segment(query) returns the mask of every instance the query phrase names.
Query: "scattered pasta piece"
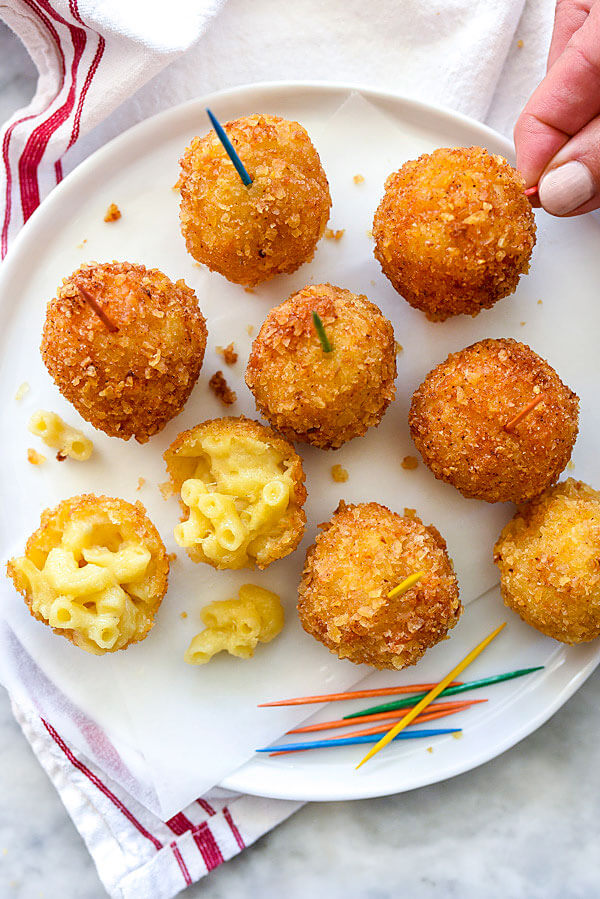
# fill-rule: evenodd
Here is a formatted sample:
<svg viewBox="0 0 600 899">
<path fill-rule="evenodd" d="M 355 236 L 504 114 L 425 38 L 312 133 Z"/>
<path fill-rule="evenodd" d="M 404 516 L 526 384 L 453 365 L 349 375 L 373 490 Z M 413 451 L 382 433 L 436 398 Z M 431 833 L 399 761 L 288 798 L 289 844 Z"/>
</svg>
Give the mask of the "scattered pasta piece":
<svg viewBox="0 0 600 899">
<path fill-rule="evenodd" d="M 145 484 L 147 480 L 143 477 L 139 477 L 138 480 L 136 490 L 140 490 Z"/>
<path fill-rule="evenodd" d="M 237 394 L 228 385 L 222 371 L 218 370 L 209 380 L 209 386 L 216 396 L 224 405 L 229 406 L 236 402 L 237 398 Z"/>
<path fill-rule="evenodd" d="M 403 469 L 408 470 L 415 470 L 418 466 L 418 460 L 415 456 L 408 455 L 403 458 L 401 465 Z"/>
<path fill-rule="evenodd" d="M 190 665 L 201 665 L 210 661 L 212 657 L 221 651 L 225 651 L 236 657 L 246 659 L 252 657 L 259 642 L 267 643 L 274 639 L 282 630 L 284 625 L 284 611 L 278 595 L 254 584 L 245 584 L 239 588 L 239 598 L 209 603 L 201 612 L 201 619 L 207 627 L 193 638 L 184 656 L 184 660 Z"/>
<path fill-rule="evenodd" d="M 15 394 L 15 401 L 21 401 L 25 395 L 26 395 L 30 388 L 29 382 L 22 382 L 19 386 Z"/>
<path fill-rule="evenodd" d="M 39 453 L 33 448 L 28 448 L 27 453 L 27 459 L 30 464 L 35 465 L 41 465 L 46 461 L 46 457 Z"/>
<path fill-rule="evenodd" d="M 163 542 L 140 503 L 133 505 L 123 500 L 89 494 L 70 498 L 42 514 L 40 527 L 28 540 L 23 556 L 9 560 L 6 570 L 28 606 L 33 617 L 47 625 L 85 651 L 97 655 L 122 649 L 145 638 L 154 623 L 154 616 L 166 591 L 169 567 Z"/>
<path fill-rule="evenodd" d="M 104 217 L 104 221 L 109 223 L 116 221 L 121 218 L 122 214 L 119 208 L 115 203 L 111 203 L 108 208 L 106 213 Z"/>
<path fill-rule="evenodd" d="M 222 354 L 224 360 L 227 365 L 232 365 L 236 363 L 238 359 L 238 354 L 235 350 L 233 341 L 227 347 L 216 346 L 216 350 L 221 356 Z"/>
<path fill-rule="evenodd" d="M 356 185 L 364 183 L 365 179 L 363 175 L 361 174 L 357 174 L 353 176 L 353 181 Z"/>
<path fill-rule="evenodd" d="M 430 747 L 427 747 L 427 752 L 432 753 L 434 751 L 432 746 L 428 746 Z"/>
<path fill-rule="evenodd" d="M 326 239 L 330 240 L 339 241 L 343 236 L 345 232 L 345 229 L 334 230 L 330 228 L 326 228 L 324 235 Z"/>
<path fill-rule="evenodd" d="M 71 458 L 77 461 L 87 461 L 93 453 L 93 442 L 80 431 L 65 423 L 60 416 L 55 413 L 44 410 L 39 410 L 31 416 L 28 426 L 29 431 L 42 439 L 47 446 L 58 450 L 57 459 L 62 462 L 65 458 Z"/>
<path fill-rule="evenodd" d="M 332 477 L 335 482 L 342 483 L 347 481 L 349 476 L 348 471 L 339 464 L 334 464 L 331 469 L 331 473 Z"/>
</svg>

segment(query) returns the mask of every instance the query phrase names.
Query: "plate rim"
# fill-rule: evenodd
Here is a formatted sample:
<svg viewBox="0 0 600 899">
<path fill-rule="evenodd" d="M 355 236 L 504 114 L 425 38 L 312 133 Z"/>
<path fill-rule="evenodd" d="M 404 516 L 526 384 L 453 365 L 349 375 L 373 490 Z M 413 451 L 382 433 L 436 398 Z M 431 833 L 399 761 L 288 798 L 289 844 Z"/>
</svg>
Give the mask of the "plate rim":
<svg viewBox="0 0 600 899">
<path fill-rule="evenodd" d="M 53 206 L 61 203 L 63 193 L 111 154 L 119 151 L 121 145 L 125 145 L 189 110 L 195 110 L 227 100 L 242 101 L 253 94 L 261 94 L 266 100 L 284 90 L 295 92 L 307 91 L 317 94 L 329 93 L 343 98 L 355 92 L 371 101 L 382 101 L 411 111 L 414 115 L 437 119 L 437 123 L 466 127 L 502 147 L 504 155 L 514 159 L 514 150 L 510 140 L 489 126 L 446 106 L 426 103 L 391 90 L 370 87 L 361 83 L 318 80 L 271 80 L 233 86 L 190 99 L 163 110 L 131 126 L 99 147 L 77 165 L 43 200 L 15 237 L 0 268 L 0 295 L 14 268 L 22 265 L 21 257 L 30 240 L 35 238 L 39 219 L 47 215 Z M 489 748 L 448 766 L 451 770 L 423 775 L 408 786 L 391 783 L 387 786 L 375 785 L 357 777 L 351 794 L 345 786 L 339 787 L 328 778 L 316 777 L 321 789 L 284 784 L 285 778 L 298 779 L 283 768 L 267 767 L 266 759 L 251 759 L 220 782 L 222 788 L 251 795 L 288 800 L 317 801 L 359 800 L 406 792 L 446 780 L 473 769 L 504 753 L 536 730 L 552 717 L 585 682 L 600 663 L 600 646 L 594 656 L 588 660 L 556 695 L 554 700 L 502 740 L 492 743 Z M 315 770 L 308 768 L 303 775 L 314 781 Z M 393 762 L 385 773 L 387 779 L 395 767 Z"/>
</svg>

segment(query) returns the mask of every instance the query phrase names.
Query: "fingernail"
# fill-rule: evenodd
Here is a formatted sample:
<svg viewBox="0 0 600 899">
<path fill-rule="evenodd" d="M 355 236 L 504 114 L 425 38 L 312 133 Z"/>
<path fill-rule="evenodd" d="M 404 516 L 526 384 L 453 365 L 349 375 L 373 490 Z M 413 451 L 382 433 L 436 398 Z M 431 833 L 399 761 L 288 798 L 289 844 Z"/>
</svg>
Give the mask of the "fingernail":
<svg viewBox="0 0 600 899">
<path fill-rule="evenodd" d="M 578 161 L 571 161 L 552 170 L 542 177 L 539 186 L 539 197 L 541 204 L 548 213 L 559 216 L 567 214 L 591 199 L 595 192 L 595 185 L 591 174 L 587 166 Z"/>
</svg>

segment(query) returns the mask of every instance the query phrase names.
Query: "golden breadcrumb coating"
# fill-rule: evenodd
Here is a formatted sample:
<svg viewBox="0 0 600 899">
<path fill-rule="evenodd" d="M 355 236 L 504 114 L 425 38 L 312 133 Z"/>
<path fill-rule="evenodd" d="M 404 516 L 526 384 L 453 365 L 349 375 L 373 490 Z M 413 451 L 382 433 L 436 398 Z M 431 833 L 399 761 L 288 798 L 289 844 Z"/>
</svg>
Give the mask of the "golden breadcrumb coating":
<svg viewBox="0 0 600 899">
<path fill-rule="evenodd" d="M 374 221 L 375 255 L 395 289 L 414 307 L 423 310 L 429 320 L 439 321 L 460 313 L 475 315 L 516 290 L 520 275 L 527 272 L 535 240 L 535 222 L 531 205 L 524 193 L 525 182 L 522 177 L 503 157 L 490 154 L 481 147 L 439 149 L 407 162 L 386 180 L 384 196 L 376 212 Z"/>
<path fill-rule="evenodd" d="M 303 507 L 306 500 L 305 477 L 301 459 L 290 443 L 274 430 L 255 421 L 239 416 L 208 420 L 180 434 L 165 452 L 164 457 L 174 492 L 181 494 L 184 482 L 195 479 L 202 480 L 210 496 L 233 498 L 236 513 L 249 532 L 244 543 L 229 550 L 210 551 L 202 540 L 182 542 L 193 561 L 207 563 L 218 569 L 265 567 L 295 550 L 303 536 L 306 519 Z M 285 502 L 269 520 L 257 523 L 258 510 L 269 481 L 285 481 L 287 493 Z M 184 525 L 192 519 L 191 509 L 181 498 L 180 502 Z"/>
<path fill-rule="evenodd" d="M 181 280 L 173 283 L 162 272 L 126 262 L 82 265 L 71 277 L 65 279 L 55 298 L 48 303 L 41 348 L 43 361 L 62 394 L 71 402 L 83 418 L 109 435 L 128 439 L 133 436 L 140 443 L 144 443 L 182 410 L 199 375 L 206 345 L 207 329 L 194 292 Z M 114 332 L 108 329 L 77 289 L 78 283 L 91 294 L 118 329 Z"/>
<path fill-rule="evenodd" d="M 428 649 L 446 637 L 449 630 L 455 626 L 462 612 L 457 582 L 444 540 L 434 526 L 424 526 L 418 517 L 404 517 L 375 502 L 348 506 L 343 501 L 308 551 L 299 589 L 298 611 L 303 628 L 340 658 L 382 669 L 400 669 L 416 663 Z M 425 573 L 419 582 L 398 596 L 388 600 L 387 594 L 408 576 L 421 570 Z"/>
<path fill-rule="evenodd" d="M 578 433 L 578 398 L 560 379 L 550 365 L 527 346 L 512 339 L 485 339 L 451 355 L 431 372 L 413 395 L 409 416 L 411 435 L 425 463 L 437 478 L 452 484 L 466 497 L 483 499 L 490 503 L 503 501 L 524 502 L 540 493 L 557 479 L 569 460 Z M 505 428 L 525 406 L 542 393 L 543 399 L 509 431 Z"/>
<path fill-rule="evenodd" d="M 298 123 L 275 116 L 254 114 L 227 123 L 224 127 L 252 180 L 252 185 L 245 186 L 213 130 L 202 138 L 195 137 L 180 161 L 181 227 L 188 251 L 195 259 L 235 283 L 254 286 L 280 273 L 290 273 L 312 258 L 318 241 L 324 233 L 331 205 L 328 183 L 317 153 L 305 129 Z"/>
<path fill-rule="evenodd" d="M 564 643 L 573 644 L 590 641 L 600 636 L 600 493 L 582 482 L 570 478 L 550 488 L 519 511 L 503 530 L 494 548 L 494 561 L 500 570 L 502 594 L 506 605 L 518 613 L 523 620 L 544 634 Z"/>
<path fill-rule="evenodd" d="M 143 570 L 130 582 L 120 582 L 120 590 L 126 592 L 128 608 L 122 610 L 116 624 L 119 635 L 113 647 L 103 649 L 85 633 L 76 629 L 53 627 L 53 632 L 64 637 L 85 651 L 98 655 L 123 649 L 144 639 L 154 625 L 154 619 L 168 587 L 169 563 L 162 539 L 140 502 L 133 504 L 118 498 L 85 494 L 66 499 L 53 509 L 47 509 L 42 513 L 40 527 L 28 539 L 25 549 L 25 559 L 41 572 L 52 550 L 70 548 L 81 573 L 90 566 L 82 554 L 91 551 L 116 552 L 124 546 L 141 544 L 150 556 Z M 48 625 L 48 618 L 33 607 L 36 601 L 32 579 L 21 569 L 21 559 L 11 559 L 7 565 L 7 572 L 22 595 L 33 617 Z M 100 593 L 93 596 L 81 596 L 79 601 L 87 600 L 82 610 L 106 619 L 106 614 L 96 607 L 93 600 L 101 601 Z M 81 544 L 78 536 L 83 534 L 84 538 Z"/>
<path fill-rule="evenodd" d="M 395 394 L 396 362 L 393 327 L 376 306 L 366 298 L 329 284 L 306 287 L 270 311 L 253 344 L 246 372 L 246 383 L 254 395 L 258 409 L 271 424 L 291 440 L 306 442 L 324 449 L 337 448 L 350 439 L 364 434 L 370 426 L 378 425 Z M 312 311 L 319 315 L 332 348 L 332 352 L 324 352 L 313 322 Z"/>
</svg>

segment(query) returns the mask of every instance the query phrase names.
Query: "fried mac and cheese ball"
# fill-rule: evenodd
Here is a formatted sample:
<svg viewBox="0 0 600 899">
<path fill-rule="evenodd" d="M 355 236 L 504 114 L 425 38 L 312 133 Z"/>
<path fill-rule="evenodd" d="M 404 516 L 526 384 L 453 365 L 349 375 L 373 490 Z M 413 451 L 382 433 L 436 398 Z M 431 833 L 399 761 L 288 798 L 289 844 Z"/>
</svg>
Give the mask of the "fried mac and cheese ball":
<svg viewBox="0 0 600 899">
<path fill-rule="evenodd" d="M 303 628 L 340 658 L 382 669 L 400 669 L 418 662 L 427 649 L 444 639 L 457 622 L 462 611 L 457 582 L 444 540 L 433 525 L 427 527 L 416 517 L 403 517 L 374 502 L 347 506 L 342 502 L 308 551 L 299 589 L 298 611 Z M 423 576 L 414 586 L 392 599 L 387 594 L 408 576 L 423 570 Z"/>
<path fill-rule="evenodd" d="M 298 123 L 270 115 L 250 115 L 225 124 L 225 129 L 252 180 L 248 187 L 244 184 L 213 130 L 203 137 L 195 137 L 180 161 L 181 227 L 188 251 L 194 258 L 233 282 L 252 287 L 280 273 L 291 273 L 313 257 L 317 243 L 324 233 L 331 205 L 328 182 L 317 152 L 304 128 Z"/>
<path fill-rule="evenodd" d="M 18 591 L 23 595 L 33 617 L 52 627 L 55 633 L 65 637 L 85 651 L 98 655 L 122 649 L 145 638 L 153 625 L 155 615 L 167 590 L 169 566 L 165 548 L 159 534 L 139 502 L 133 505 L 121 499 L 89 494 L 70 498 L 43 512 L 40 527 L 28 540 L 24 556 L 10 560 L 6 568 Z"/>
<path fill-rule="evenodd" d="M 520 510 L 504 528 L 494 549 L 494 561 L 500 570 L 502 594 L 506 605 L 518 613 L 523 620 L 544 634 L 564 643 L 576 644 L 592 640 L 600 636 L 600 493 L 581 481 L 569 479 L 552 487 Z"/>
<path fill-rule="evenodd" d="M 384 196 L 376 212 L 374 221 L 375 255 L 393 286 L 412 306 L 425 312 L 428 319 L 438 321 L 460 313 L 474 315 L 515 291 L 521 274 L 526 273 L 535 241 L 535 222 L 531 206 L 524 192 L 525 183 L 522 177 L 504 158 L 475 146 L 468 148 L 440 149 L 407 162 L 386 180 Z"/>
<path fill-rule="evenodd" d="M 182 410 L 199 375 L 206 345 L 207 329 L 194 292 L 181 280 L 174 283 L 160 271 L 125 262 L 84 265 L 62 283 L 55 298 L 48 305 L 41 349 L 43 361 L 62 394 L 71 402 L 82 417 L 109 435 L 144 443 Z M 117 329 L 110 330 L 88 303 L 80 290 L 80 286 L 94 298 Z"/>
<path fill-rule="evenodd" d="M 246 373 L 246 383 L 254 395 L 258 409 L 270 423 L 290 440 L 305 442 L 324 449 L 337 448 L 350 439 L 364 434 L 370 426 L 377 426 L 395 395 L 396 359 L 393 327 L 377 307 L 366 298 L 329 284 L 306 287 L 270 311 L 254 342 Z M 319 315 L 332 348 L 331 352 L 324 352 L 312 318 L 313 311 Z"/>
<path fill-rule="evenodd" d="M 454 486 L 466 497 L 482 499 L 490 503 L 506 501 L 521 503 L 533 498 L 554 482 L 568 463 L 578 433 L 578 398 L 560 379 L 550 365 L 527 346 L 512 339 L 485 339 L 449 356 L 429 374 L 413 395 L 409 415 L 409 422 L 412 438 L 424 461 L 436 477 Z M 509 427 L 518 414 L 541 395 L 542 399 L 519 422 Z"/>
<path fill-rule="evenodd" d="M 187 550 L 193 561 L 207 563 L 218 569 L 263 568 L 292 552 L 301 540 L 306 519 L 302 507 L 306 499 L 302 461 L 289 442 L 271 429 L 249 419 L 230 417 L 206 421 L 179 435 L 164 455 L 172 484 L 181 495 L 181 505 L 185 518 L 175 529 L 175 541 Z"/>
</svg>

